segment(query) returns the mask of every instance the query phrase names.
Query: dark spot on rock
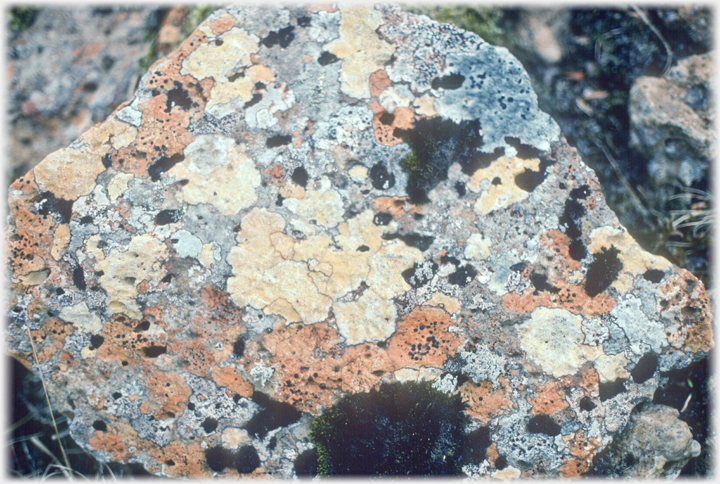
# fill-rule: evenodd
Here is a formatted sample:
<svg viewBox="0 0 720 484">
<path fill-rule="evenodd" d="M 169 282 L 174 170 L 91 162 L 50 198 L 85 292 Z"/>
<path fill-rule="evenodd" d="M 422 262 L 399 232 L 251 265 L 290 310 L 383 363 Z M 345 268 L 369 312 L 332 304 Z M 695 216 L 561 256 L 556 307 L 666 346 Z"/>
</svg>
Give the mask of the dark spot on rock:
<svg viewBox="0 0 720 484">
<path fill-rule="evenodd" d="M 187 111 L 192 105 L 192 100 L 189 96 L 188 91 L 183 88 L 182 84 L 178 81 L 174 81 L 175 88 L 174 88 L 167 93 L 166 109 L 165 112 L 170 113 L 172 108 L 176 106 L 181 108 L 182 110 Z"/>
<path fill-rule="evenodd" d="M 102 160 L 103 166 L 106 168 L 110 168 L 112 165 L 112 160 L 111 155 L 110 153 L 106 153 L 103 157 Z"/>
<path fill-rule="evenodd" d="M 230 450 L 226 449 L 220 445 L 210 448 L 205 453 L 208 466 L 210 469 L 216 472 L 220 472 L 227 467 L 231 467 L 234 463 L 234 455 Z"/>
<path fill-rule="evenodd" d="M 209 417 L 205 419 L 201 425 L 203 428 L 206 434 L 209 434 L 217 429 L 218 423 L 219 422 L 215 419 Z"/>
<path fill-rule="evenodd" d="M 95 420 L 92 425 L 95 430 L 104 432 L 107 431 L 107 425 L 104 421 L 100 420 Z"/>
<path fill-rule="evenodd" d="M 339 58 L 335 55 L 329 52 L 322 52 L 318 59 L 318 63 L 323 66 L 325 66 L 335 62 L 339 61 Z"/>
<path fill-rule="evenodd" d="M 122 393 L 118 392 L 114 392 L 113 394 L 112 392 L 112 397 L 116 400 L 122 397 Z"/>
<path fill-rule="evenodd" d="M 245 76 L 243 71 L 238 71 L 228 76 L 227 78 L 229 82 L 233 82 L 238 79 L 240 78 L 244 78 Z"/>
<path fill-rule="evenodd" d="M 266 436 L 268 432 L 277 428 L 290 425 L 298 421 L 302 415 L 296 408 L 287 403 L 273 400 L 263 393 L 255 391 L 252 396 L 252 401 L 259 405 L 261 409 L 244 427 L 250 436 L 258 436 L 261 440 Z"/>
<path fill-rule="evenodd" d="M 590 411 L 597 407 L 596 406 L 592 401 L 591 399 L 587 397 L 583 397 L 579 402 L 579 406 L 582 410 L 586 411 Z"/>
<path fill-rule="evenodd" d="M 74 202 L 58 198 L 57 199 L 51 191 L 43 191 L 40 195 L 38 214 L 46 216 L 48 215 L 52 215 L 56 216 L 59 223 L 66 224 L 70 221 L 72 214 L 72 207 Z"/>
<path fill-rule="evenodd" d="M 165 465 L 170 466 L 174 466 L 175 464 L 175 463 L 172 459 L 168 459 L 165 461 Z"/>
<path fill-rule="evenodd" d="M 373 188 L 380 190 L 386 190 L 392 188 L 395 183 L 395 175 L 389 172 L 383 163 L 377 163 L 370 169 L 369 175 Z"/>
<path fill-rule="evenodd" d="M 495 177 L 492 181 L 492 185 L 501 185 L 502 183 L 501 179 L 499 177 Z"/>
<path fill-rule="evenodd" d="M 366 245 L 361 245 L 355 250 L 362 252 L 366 252 L 370 250 L 370 248 Z"/>
<path fill-rule="evenodd" d="M 233 344 L 233 353 L 238 357 L 242 357 L 244 353 L 245 347 L 245 340 L 244 336 L 239 336 Z"/>
<path fill-rule="evenodd" d="M 311 17 L 307 16 L 297 17 L 297 25 L 301 27 L 307 27 L 311 25 Z"/>
<path fill-rule="evenodd" d="M 537 291 L 546 291 L 555 294 L 559 293 L 560 289 L 552 285 L 547 282 L 547 275 L 543 274 L 537 273 L 533 271 L 530 276 L 530 280 L 533 285 Z"/>
<path fill-rule="evenodd" d="M 76 287 L 81 290 L 86 290 L 86 284 L 82 267 L 78 267 L 73 270 L 72 278 L 73 276 L 73 282 Z"/>
<path fill-rule="evenodd" d="M 379 226 L 383 226 L 387 225 L 391 222 L 393 218 L 391 214 L 385 212 L 381 212 L 374 215 L 373 222 L 374 224 Z"/>
<path fill-rule="evenodd" d="M 556 436 L 560 434 L 561 428 L 552 418 L 547 415 L 538 415 L 531 418 L 527 426 L 527 431 L 530 433 L 540 433 L 552 436 Z"/>
<path fill-rule="evenodd" d="M 150 322 L 147 320 L 143 320 L 134 328 L 134 332 L 140 332 L 148 330 L 150 327 Z"/>
<path fill-rule="evenodd" d="M 613 397 L 626 390 L 624 384 L 627 379 L 619 378 L 612 382 L 602 383 L 599 384 L 599 396 L 601 401 L 607 400 Z"/>
<path fill-rule="evenodd" d="M 88 215 L 89 216 L 82 216 L 84 217 L 80 218 L 79 223 L 83 225 L 92 224 L 93 222 L 93 217 Z"/>
<path fill-rule="evenodd" d="M 478 273 L 471 264 L 467 264 L 464 266 L 460 267 L 453 273 L 449 275 L 448 280 L 451 284 L 457 285 L 461 287 L 464 287 L 476 277 Z"/>
<path fill-rule="evenodd" d="M 306 187 L 308 180 L 308 174 L 306 170 L 303 166 L 298 166 L 293 172 L 291 176 L 292 181 L 296 184 L 304 188 Z"/>
<path fill-rule="evenodd" d="M 511 271 L 518 272 L 518 273 L 524 271 L 527 266 L 525 262 L 520 262 L 510 266 Z"/>
<path fill-rule="evenodd" d="M 619 250 L 612 246 L 609 250 L 604 247 L 600 251 L 592 255 L 594 259 L 588 267 L 586 278 L 585 289 L 587 296 L 594 297 L 609 287 L 616 279 L 623 267 L 622 262 L 618 259 Z"/>
<path fill-rule="evenodd" d="M 581 239 L 576 239 L 571 242 L 568 247 L 568 253 L 570 257 L 574 260 L 579 261 L 586 257 L 587 251 L 585 244 L 583 243 Z"/>
<path fill-rule="evenodd" d="M 262 100 L 262 95 L 258 93 L 254 93 L 250 101 L 246 102 L 244 105 L 244 109 L 247 109 L 253 106 Z"/>
<path fill-rule="evenodd" d="M 440 259 L 441 264 L 452 264 L 456 266 L 460 266 L 460 261 L 456 258 L 447 254 L 444 254 Z"/>
<path fill-rule="evenodd" d="M 432 244 L 435 238 L 432 236 L 424 236 L 413 232 L 408 234 L 401 234 L 397 233 L 393 234 L 384 234 L 380 237 L 385 240 L 401 239 L 407 246 L 415 247 L 422 251 L 426 251 Z"/>
<path fill-rule="evenodd" d="M 393 124 L 395 117 L 392 113 L 384 112 L 379 118 L 380 123 L 387 126 L 391 126 Z"/>
<path fill-rule="evenodd" d="M 143 352 L 146 357 L 151 358 L 156 358 L 165 353 L 167 350 L 165 346 L 152 345 L 147 347 L 143 348 Z"/>
<path fill-rule="evenodd" d="M 160 158 L 148 168 L 148 173 L 152 181 L 157 182 L 160 178 L 162 173 L 166 172 L 178 163 L 186 159 L 182 153 L 178 153 L 173 155 L 169 157 L 164 156 Z"/>
<path fill-rule="evenodd" d="M 648 269 L 643 275 L 644 279 L 645 279 L 652 283 L 656 284 L 660 282 L 666 274 L 662 271 L 657 269 Z"/>
<path fill-rule="evenodd" d="M 90 345 L 96 349 L 100 347 L 104 342 L 104 337 L 99 335 L 92 335 L 90 339 Z"/>
<path fill-rule="evenodd" d="M 281 48 L 286 48 L 295 38 L 293 25 L 288 27 L 281 29 L 276 32 L 270 32 L 266 38 L 261 41 L 262 44 L 269 48 L 279 44 Z"/>
<path fill-rule="evenodd" d="M 466 192 L 466 187 L 464 183 L 458 181 L 458 182 L 455 183 L 454 187 L 459 197 L 462 197 L 466 195 L 467 191 Z"/>
<path fill-rule="evenodd" d="M 650 352 L 641 357 L 631 372 L 631 377 L 636 383 L 641 384 L 653 377 L 654 374 L 658 366 L 658 359 L 656 353 Z"/>
<path fill-rule="evenodd" d="M 317 475 L 317 468 L 318 462 L 317 449 L 313 448 L 303 452 L 296 457 L 294 464 L 295 474 L 299 477 L 313 477 Z"/>
<path fill-rule="evenodd" d="M 504 138 L 507 144 L 508 144 L 517 150 L 517 157 L 524 160 L 541 158 L 542 151 L 529 144 L 522 143 L 519 138 L 515 137 L 508 137 L 510 136 Z"/>
<path fill-rule="evenodd" d="M 172 274 L 168 274 L 160 280 L 162 281 L 160 282 L 166 283 L 170 283 L 172 279 L 173 275 Z"/>
<path fill-rule="evenodd" d="M 453 90 L 457 89 L 461 87 L 465 79 L 465 77 L 460 74 L 452 74 L 450 75 L 433 79 L 432 84 L 431 82 L 432 89 L 437 89 L 441 88 L 449 90 Z"/>
<path fill-rule="evenodd" d="M 271 137 L 267 138 L 266 143 L 266 147 L 271 148 L 286 145 L 292 142 L 292 135 L 278 135 Z"/>
<path fill-rule="evenodd" d="M 166 209 L 161 211 L 155 216 L 154 223 L 160 226 L 165 225 L 179 221 L 181 217 L 181 210 L 171 209 Z"/>
</svg>

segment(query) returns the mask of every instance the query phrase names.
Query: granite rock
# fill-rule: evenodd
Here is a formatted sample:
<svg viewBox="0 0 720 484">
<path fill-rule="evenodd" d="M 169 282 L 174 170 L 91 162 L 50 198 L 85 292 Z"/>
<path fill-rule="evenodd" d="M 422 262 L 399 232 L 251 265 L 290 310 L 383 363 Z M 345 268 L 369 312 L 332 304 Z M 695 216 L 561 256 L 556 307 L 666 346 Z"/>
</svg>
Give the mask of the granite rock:
<svg viewBox="0 0 720 484">
<path fill-rule="evenodd" d="M 437 388 L 461 393 L 475 426 L 486 428 L 491 441 L 484 460 L 463 466 L 468 476 L 575 477 L 588 471 L 594 458 L 624 428 L 637 404 L 652 399 L 662 371 L 680 368 L 707 355 L 713 345 L 709 303 L 703 285 L 688 272 L 642 250 L 607 207 L 596 178 L 562 136 L 556 123 L 539 109 L 527 73 L 506 49 L 491 46 L 475 35 L 389 6 L 313 6 L 288 8 L 232 7 L 215 12 L 171 54 L 155 63 L 143 78 L 133 99 L 12 184 L 9 191 L 8 262 L 9 282 L 7 349 L 16 359 L 45 377 L 54 407 L 72 417 L 72 438 L 99 459 L 138 463 L 154 474 L 177 477 L 250 474 L 289 478 L 295 475 L 295 460 L 311 448 L 308 422 L 346 394 L 367 391 L 383 382 L 438 379 Z"/>
</svg>

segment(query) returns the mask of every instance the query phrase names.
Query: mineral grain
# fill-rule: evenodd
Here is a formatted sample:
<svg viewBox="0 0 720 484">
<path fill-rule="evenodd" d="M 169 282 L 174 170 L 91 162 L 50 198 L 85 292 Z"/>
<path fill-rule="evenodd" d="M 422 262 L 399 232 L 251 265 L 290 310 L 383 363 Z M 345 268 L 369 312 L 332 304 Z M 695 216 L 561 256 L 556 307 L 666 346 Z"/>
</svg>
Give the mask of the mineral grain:
<svg viewBox="0 0 720 484">
<path fill-rule="evenodd" d="M 710 309 L 702 282 L 662 258 L 643 251 L 606 206 L 595 176 L 563 138 L 555 122 L 539 109 L 527 73 L 507 50 L 489 45 L 476 35 L 388 6 L 312 6 L 287 8 L 231 7 L 216 11 L 173 53 L 155 63 L 141 81 L 136 96 L 64 149 L 54 153 L 10 187 L 7 237 L 10 285 L 6 346 L 15 358 L 45 377 L 54 407 L 70 416 L 72 438 L 99 459 L 138 463 L 157 476 L 194 477 L 253 475 L 289 478 L 310 468 L 310 421 L 344 397 L 397 381 L 438 379 L 433 388 L 461 395 L 471 422 L 466 435 L 483 435 L 487 452 L 468 453 L 462 469 L 468 476 L 521 477 L 575 477 L 590 471 L 594 457 L 615 439 L 639 403 L 651 400 L 663 373 L 705 357 L 713 346 Z M 681 461 L 697 451 L 672 454 Z"/>
</svg>

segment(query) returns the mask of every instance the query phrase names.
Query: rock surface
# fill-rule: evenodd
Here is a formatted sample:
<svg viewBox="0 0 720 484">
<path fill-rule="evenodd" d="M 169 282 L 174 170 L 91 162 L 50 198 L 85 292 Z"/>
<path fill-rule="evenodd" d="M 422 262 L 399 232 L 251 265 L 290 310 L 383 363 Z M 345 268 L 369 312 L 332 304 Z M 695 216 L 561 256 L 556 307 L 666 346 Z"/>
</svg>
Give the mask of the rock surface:
<svg viewBox="0 0 720 484">
<path fill-rule="evenodd" d="M 346 393 L 366 391 L 384 381 L 443 378 L 443 389 L 457 385 L 476 424 L 490 429 L 486 460 L 465 465 L 467 475 L 542 477 L 582 475 L 627 422 L 636 404 L 653 398 L 660 372 L 682 367 L 706 355 L 713 346 L 709 305 L 702 284 L 686 271 L 642 250 L 607 208 L 594 175 L 566 143 L 553 119 L 539 110 L 527 75 L 515 57 L 472 34 L 387 7 L 230 8 L 216 12 L 174 52 L 152 66 L 133 99 L 67 147 L 54 153 L 10 187 L 8 245 L 10 284 L 8 347 L 14 357 L 45 376 L 56 408 L 72 415 L 72 437 L 100 459 L 140 463 L 157 475 L 206 477 L 216 473 L 292 477 L 296 458 L 309 449 L 308 422 Z"/>
</svg>

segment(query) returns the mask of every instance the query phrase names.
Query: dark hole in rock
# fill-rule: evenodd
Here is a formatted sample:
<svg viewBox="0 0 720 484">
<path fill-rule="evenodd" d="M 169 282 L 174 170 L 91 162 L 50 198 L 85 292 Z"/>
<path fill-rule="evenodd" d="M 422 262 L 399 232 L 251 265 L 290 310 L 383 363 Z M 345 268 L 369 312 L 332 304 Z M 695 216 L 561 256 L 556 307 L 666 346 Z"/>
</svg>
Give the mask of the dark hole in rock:
<svg viewBox="0 0 720 484">
<path fill-rule="evenodd" d="M 73 270 L 73 282 L 78 289 L 82 290 L 86 290 L 86 284 L 82 267 L 78 267 Z"/>
<path fill-rule="evenodd" d="M 631 377 L 636 383 L 641 384 L 653 377 L 654 374 L 658 366 L 658 359 L 656 353 L 651 352 L 642 356 L 631 372 Z"/>
<path fill-rule="evenodd" d="M 266 436 L 268 432 L 277 428 L 290 425 L 298 421 L 302 415 L 296 408 L 287 403 L 273 400 L 263 393 L 255 391 L 252 396 L 252 401 L 258 404 L 262 408 L 244 427 L 250 436 L 256 436 L 262 439 Z"/>
<path fill-rule="evenodd" d="M 218 423 L 219 422 L 215 419 L 209 417 L 205 419 L 201 425 L 203 428 L 206 434 L 209 434 L 217 429 Z"/>
<path fill-rule="evenodd" d="M 173 209 L 166 209 L 161 211 L 155 216 L 154 223 L 160 226 L 165 225 L 179 221 L 181 218 L 181 211 Z"/>
<path fill-rule="evenodd" d="M 168 466 L 174 466 L 175 464 L 175 462 L 171 459 L 169 459 L 165 461 L 165 464 Z"/>
<path fill-rule="evenodd" d="M 296 476 L 301 477 L 309 476 L 313 477 L 317 475 L 317 466 L 318 464 L 317 449 L 313 448 L 303 452 L 296 457 L 294 464 L 294 468 Z"/>
<path fill-rule="evenodd" d="M 104 337 L 99 335 L 92 335 L 90 339 L 90 343 L 93 347 L 97 349 L 98 348 L 104 343 Z"/>
<path fill-rule="evenodd" d="M 135 332 L 140 332 L 148 330 L 150 327 L 150 323 L 148 320 L 144 320 L 139 323 L 138 323 L 134 329 Z"/>
<path fill-rule="evenodd" d="M 304 188 L 307 186 L 308 178 L 308 173 L 303 166 L 298 166 L 293 172 L 291 178 L 294 183 Z"/>
<path fill-rule="evenodd" d="M 540 433 L 552 436 L 560 435 L 561 427 L 552 418 L 547 415 L 538 415 L 531 418 L 527 426 L 528 433 Z"/>
<path fill-rule="evenodd" d="M 266 147 L 271 148 L 287 145 L 292 142 L 292 135 L 278 135 L 271 137 L 267 138 L 266 143 Z"/>
<path fill-rule="evenodd" d="M 253 106 L 262 100 L 262 95 L 258 93 L 256 93 L 252 96 L 251 100 L 245 103 L 244 106 L 245 109 L 249 108 Z"/>
<path fill-rule="evenodd" d="M 660 283 L 663 278 L 665 274 L 663 271 L 656 269 L 648 269 L 643 275 L 644 279 L 655 284 Z"/>
<path fill-rule="evenodd" d="M 294 28 L 292 25 L 274 32 L 270 32 L 266 38 L 261 41 L 262 44 L 269 48 L 279 44 L 281 48 L 286 48 L 291 43 L 295 36 L 293 30 L 294 32 Z"/>
<path fill-rule="evenodd" d="M 143 348 L 143 352 L 146 357 L 152 358 L 156 358 L 165 353 L 166 353 L 166 347 L 164 346 L 153 345 Z"/>
<path fill-rule="evenodd" d="M 169 157 L 164 156 L 160 158 L 148 168 L 148 173 L 152 181 L 157 182 L 160 178 L 163 173 L 169 170 L 178 163 L 185 159 L 184 155 L 180 153 L 173 155 Z"/>
<path fill-rule="evenodd" d="M 414 263 L 412 268 L 405 270 L 401 274 L 408 284 L 409 284 L 414 288 L 418 288 L 430 282 L 434 276 L 439 266 L 434 262 L 424 262 L 419 265 L 418 263 Z"/>
<path fill-rule="evenodd" d="M 335 62 L 339 61 L 339 58 L 335 55 L 329 52 L 322 52 L 318 59 L 318 63 L 323 66 L 325 66 Z"/>
<path fill-rule="evenodd" d="M 244 336 L 239 336 L 233 344 L 233 353 L 238 357 L 242 357 L 244 353 L 245 347 L 245 340 Z"/>
<path fill-rule="evenodd" d="M 361 245 L 355 250 L 362 252 L 366 252 L 370 250 L 370 248 L 366 245 Z"/>
<path fill-rule="evenodd" d="M 118 392 L 113 392 L 112 395 L 113 398 L 117 400 L 118 399 L 122 397 L 122 393 Z"/>
<path fill-rule="evenodd" d="M 244 70 L 243 72 L 242 70 L 234 73 L 233 73 L 227 77 L 227 78 L 229 82 L 233 82 L 238 79 L 240 78 L 244 78 L 245 76 Z"/>
<path fill-rule="evenodd" d="M 593 254 L 594 260 L 589 265 L 587 270 L 585 288 L 586 294 L 591 297 L 595 297 L 610 286 L 616 279 L 623 267 L 622 263 L 618 257 L 619 251 L 612 245 L 610 249 L 602 247 L 600 252 Z"/>
<path fill-rule="evenodd" d="M 495 177 L 492 181 L 492 185 L 501 185 L 502 183 L 501 179 L 499 177 Z"/>
<path fill-rule="evenodd" d="M 453 90 L 457 89 L 461 87 L 465 79 L 464 75 L 458 74 L 452 74 L 450 75 L 433 79 L 432 84 L 431 82 L 432 89 L 437 89 L 441 88 L 449 90 Z"/>
<path fill-rule="evenodd" d="M 66 292 L 61 288 L 57 288 L 56 290 L 56 294 L 58 295 L 62 295 Z"/>
<path fill-rule="evenodd" d="M 597 407 L 596 406 L 589 397 L 584 397 L 579 401 L 579 406 L 581 410 L 590 411 Z"/>
<path fill-rule="evenodd" d="M 398 233 L 393 234 L 384 234 L 380 237 L 385 240 L 401 239 L 407 246 L 415 247 L 422 251 L 426 251 L 432 244 L 435 239 L 433 236 L 426 236 L 415 233 L 411 233 L 402 235 Z"/>
<path fill-rule="evenodd" d="M 93 220 L 93 217 L 88 215 L 89 216 L 82 216 L 84 217 L 80 218 L 79 223 L 84 225 L 88 224 L 92 224 Z"/>
<path fill-rule="evenodd" d="M 93 422 L 93 428 L 98 431 L 103 431 L 103 432 L 107 431 L 107 426 L 105 422 L 101 420 L 97 420 Z"/>
<path fill-rule="evenodd" d="M 599 383 L 599 396 L 601 401 L 605 401 L 613 397 L 626 390 L 624 383 L 627 379 L 619 378 L 614 381 L 605 383 Z"/>
<path fill-rule="evenodd" d="M 517 153 L 517 157 L 525 160 L 530 159 L 534 159 L 541 158 L 542 151 L 529 144 L 522 143 L 519 138 L 515 137 L 511 137 L 507 136 L 504 139 L 509 145 L 516 149 Z M 544 168 L 539 171 L 544 172 Z"/>
<path fill-rule="evenodd" d="M 470 264 L 466 264 L 465 266 L 461 266 L 453 273 L 448 276 L 448 281 L 452 284 L 462 287 L 466 286 L 470 282 L 476 277 L 478 273 L 476 269 Z"/>
<path fill-rule="evenodd" d="M 380 162 L 374 165 L 369 172 L 369 176 L 373 187 L 379 190 L 386 190 L 392 188 L 395 184 L 395 178 L 393 174 L 388 171 L 384 164 Z"/>
</svg>

